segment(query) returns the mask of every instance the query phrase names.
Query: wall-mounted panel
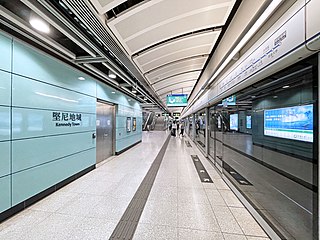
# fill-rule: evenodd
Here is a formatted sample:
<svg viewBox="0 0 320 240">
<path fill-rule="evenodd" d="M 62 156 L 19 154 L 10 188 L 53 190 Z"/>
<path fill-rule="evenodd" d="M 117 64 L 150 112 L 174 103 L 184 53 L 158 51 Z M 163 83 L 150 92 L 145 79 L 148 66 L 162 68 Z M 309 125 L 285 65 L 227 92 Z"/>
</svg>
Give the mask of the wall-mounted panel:
<svg viewBox="0 0 320 240">
<path fill-rule="evenodd" d="M 12 196 L 13 206 L 31 197 L 69 177 L 95 164 L 95 155 L 96 149 L 92 149 L 87 151 L 61 159 L 61 160 L 52 162 L 33 168 L 23 171 L 17 173 L 12 175 Z"/>
<path fill-rule="evenodd" d="M 3 141 L 10 140 L 10 107 L 6 107 L 0 106 L 0 141 Z"/>
<path fill-rule="evenodd" d="M 58 109 L 62 111 L 67 111 L 89 113 L 95 113 L 96 103 L 96 98 L 82 94 L 69 90 L 47 84 L 19 76 L 13 75 L 13 82 L 12 105 L 18 107 L 24 107 L 44 109 Z"/>
<path fill-rule="evenodd" d="M 4 211 L 10 208 L 11 206 L 11 192 L 10 188 L 11 188 L 10 180 L 10 176 L 6 176 L 8 177 L 4 177 L 0 178 L 0 212 Z"/>
<path fill-rule="evenodd" d="M 52 161 L 56 161 L 58 159 L 84 151 L 95 147 L 95 139 L 92 138 L 92 134 L 96 132 L 94 130 L 91 132 L 79 133 L 47 137 L 26 139 L 27 140 L 17 140 L 12 142 L 12 171 L 13 173 L 48 162 Z"/>
<path fill-rule="evenodd" d="M 10 141 L 6 141 L 4 142 L 0 142 L 0 151 L 1 155 L 0 160 L 0 177 L 11 174 L 10 173 L 10 153 Z"/>
<path fill-rule="evenodd" d="M 0 105 L 3 105 L 10 106 L 11 102 L 11 74 L 0 70 Z"/>
<path fill-rule="evenodd" d="M 0 33 L 0 51 L 1 55 L 0 62 L 0 69 L 3 70 L 7 71 L 11 71 L 11 61 L 12 43 L 12 39 L 8 37 L 7 37 Z"/>
<path fill-rule="evenodd" d="M 13 140 L 22 138 L 43 137 L 43 136 L 64 134 L 82 132 L 91 131 L 95 131 L 96 127 L 96 114 L 89 114 L 74 112 L 69 112 L 53 111 L 32 109 L 18 108 L 12 108 L 12 136 Z M 71 116 L 75 116 L 75 121 L 71 120 Z M 67 120 L 64 120 L 63 114 L 65 114 Z M 57 120 L 58 114 L 60 121 Z"/>
<path fill-rule="evenodd" d="M 95 96 L 96 91 L 96 83 L 94 79 L 67 65 L 53 58 L 43 54 L 30 47 L 28 47 L 18 42 L 14 42 L 13 55 L 13 73 L 21 75 L 27 77 L 39 80 L 44 82 L 76 91 L 87 94 L 88 95 Z M 86 79 L 84 81 L 80 81 L 78 77 L 83 77 Z"/>
</svg>

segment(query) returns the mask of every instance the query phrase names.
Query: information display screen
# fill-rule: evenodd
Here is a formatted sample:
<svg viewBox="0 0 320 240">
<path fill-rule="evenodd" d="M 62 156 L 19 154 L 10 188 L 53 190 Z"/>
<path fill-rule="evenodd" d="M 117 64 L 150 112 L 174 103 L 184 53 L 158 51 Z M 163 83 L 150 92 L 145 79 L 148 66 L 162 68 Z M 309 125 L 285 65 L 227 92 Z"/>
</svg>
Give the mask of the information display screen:
<svg viewBox="0 0 320 240">
<path fill-rule="evenodd" d="M 247 129 L 251 129 L 251 116 L 246 116 L 246 127 Z"/>
<path fill-rule="evenodd" d="M 188 100 L 188 95 L 186 94 L 173 94 L 171 95 L 167 95 L 166 103 L 168 107 L 182 107 L 187 106 L 188 103 L 187 98 Z"/>
<path fill-rule="evenodd" d="M 313 106 L 312 104 L 306 105 L 290 107 L 273 109 L 267 110 L 264 111 L 264 135 L 282 138 L 295 140 L 309 142 L 313 142 Z"/>
<path fill-rule="evenodd" d="M 230 114 L 230 130 L 233 130 L 238 131 L 238 114 Z"/>
</svg>

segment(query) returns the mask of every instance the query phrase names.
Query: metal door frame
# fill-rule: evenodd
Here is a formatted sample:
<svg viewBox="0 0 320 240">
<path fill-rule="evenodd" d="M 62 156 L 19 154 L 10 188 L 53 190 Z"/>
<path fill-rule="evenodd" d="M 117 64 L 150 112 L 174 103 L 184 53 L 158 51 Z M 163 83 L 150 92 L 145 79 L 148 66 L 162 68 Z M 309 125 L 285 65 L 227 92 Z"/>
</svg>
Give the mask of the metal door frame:
<svg viewBox="0 0 320 240">
<path fill-rule="evenodd" d="M 97 98 L 96 102 L 99 103 L 97 102 L 108 105 L 115 107 L 113 108 L 113 112 L 112 116 L 114 120 L 112 124 L 112 136 L 113 134 L 112 143 L 112 156 L 114 156 L 116 151 L 116 113 L 118 106 L 117 104 L 110 102 Z"/>
</svg>

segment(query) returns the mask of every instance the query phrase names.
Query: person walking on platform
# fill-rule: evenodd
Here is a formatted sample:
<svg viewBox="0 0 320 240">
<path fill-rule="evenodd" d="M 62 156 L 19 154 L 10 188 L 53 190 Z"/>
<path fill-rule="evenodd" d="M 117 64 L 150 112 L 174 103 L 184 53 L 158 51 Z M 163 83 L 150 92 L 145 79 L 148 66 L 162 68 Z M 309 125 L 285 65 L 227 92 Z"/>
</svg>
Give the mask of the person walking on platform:
<svg viewBox="0 0 320 240">
<path fill-rule="evenodd" d="M 184 122 L 181 122 L 180 127 L 180 132 L 179 137 L 181 134 L 183 138 L 184 136 Z"/>
<path fill-rule="evenodd" d="M 173 121 L 171 135 L 175 137 L 176 137 L 176 135 L 177 125 L 175 121 Z"/>
</svg>

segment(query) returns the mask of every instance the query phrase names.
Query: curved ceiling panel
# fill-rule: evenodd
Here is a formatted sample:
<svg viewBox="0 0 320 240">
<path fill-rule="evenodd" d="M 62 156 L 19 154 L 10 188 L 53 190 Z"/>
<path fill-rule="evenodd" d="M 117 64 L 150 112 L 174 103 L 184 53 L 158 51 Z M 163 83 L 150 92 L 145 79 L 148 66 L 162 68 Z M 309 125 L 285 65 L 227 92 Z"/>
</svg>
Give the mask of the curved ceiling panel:
<svg viewBox="0 0 320 240">
<path fill-rule="evenodd" d="M 179 61 L 163 66 L 145 74 L 145 77 L 152 83 L 161 79 L 167 78 L 176 75 L 186 72 L 202 69 L 204 65 L 207 58 L 207 56 L 200 56 L 200 57 L 185 59 L 181 61 Z"/>
<path fill-rule="evenodd" d="M 140 68 L 144 73 L 151 70 L 166 64 L 176 61 L 180 59 L 184 59 L 189 57 L 210 54 L 211 51 L 221 31 L 211 31 L 200 34 L 192 35 L 167 43 L 149 51 L 143 53 L 136 57 L 134 57 L 134 61 L 140 66 Z"/>
<path fill-rule="evenodd" d="M 196 31 L 203 29 L 210 28 L 217 26 L 223 25 L 224 21 L 224 17 L 227 15 L 228 7 L 224 7 L 220 9 L 212 9 L 189 16 L 187 16 L 181 19 L 177 19 L 176 21 L 165 24 L 135 37 L 127 40 L 126 43 L 127 48 L 134 54 L 135 53 L 168 39 L 188 33 Z M 213 22 L 212 16 L 216 16 L 217 22 Z"/>
<path fill-rule="evenodd" d="M 174 89 L 170 91 L 164 93 L 160 95 L 160 99 L 163 100 L 163 99 L 165 100 L 167 95 L 172 93 L 173 94 L 190 94 L 193 88 L 194 87 L 184 87 L 186 88 L 182 88 Z"/>
<path fill-rule="evenodd" d="M 167 85 L 171 85 L 176 83 L 183 82 L 191 80 L 197 80 L 199 76 L 201 73 L 201 71 L 194 71 L 196 72 L 191 72 L 182 74 L 172 77 L 159 81 L 153 84 L 152 87 L 156 90 L 157 90 L 166 86 Z"/>
<path fill-rule="evenodd" d="M 148 47 L 165 40 L 184 34 L 211 27 L 220 26 L 224 24 L 231 10 L 235 0 L 212 0 L 190 1 L 186 4 L 185 0 L 156 0 L 141 5 L 132 10 L 127 12 L 108 22 L 108 25 L 124 45 L 124 46 L 129 53 L 131 55 Z"/>
<path fill-rule="evenodd" d="M 109 28 L 125 50 L 140 71 L 144 76 L 158 96 L 172 92 L 186 92 L 190 93 L 193 89 L 208 59 L 221 36 L 223 28 L 237 0 L 203 0 L 197 1 L 175 0 L 153 0 L 151 1 L 143 1 L 133 7 L 129 4 L 127 9 L 124 10 L 113 19 L 108 19 L 106 23 Z M 110 0 L 90 0 L 101 3 L 114 2 Z M 121 2 L 123 0 L 113 0 Z"/>
<path fill-rule="evenodd" d="M 167 86 L 158 91 L 155 92 L 159 95 L 165 94 L 163 93 L 169 92 L 174 90 L 178 90 L 179 88 L 183 89 L 181 88 L 193 87 L 196 81 L 187 81 L 189 82 L 184 82 L 172 85 Z"/>
</svg>

